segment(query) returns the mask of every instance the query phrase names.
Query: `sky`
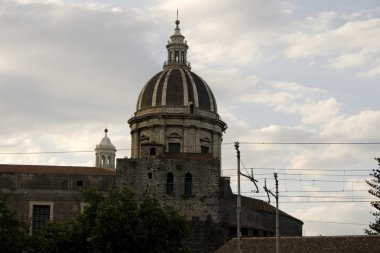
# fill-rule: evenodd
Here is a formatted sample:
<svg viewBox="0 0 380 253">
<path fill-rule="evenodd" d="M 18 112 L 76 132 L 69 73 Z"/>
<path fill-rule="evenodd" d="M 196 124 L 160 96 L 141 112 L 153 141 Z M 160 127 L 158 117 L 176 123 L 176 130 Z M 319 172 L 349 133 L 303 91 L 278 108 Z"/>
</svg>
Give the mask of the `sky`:
<svg viewBox="0 0 380 253">
<path fill-rule="evenodd" d="M 374 159 L 380 152 L 380 99 L 380 4 L 374 0 L 285 1 L 275 0 L 235 0 L 182 1 L 176 0 L 138 0 L 124 1 L 0 0 L 0 163 L 93 166 L 95 157 L 93 150 L 104 135 L 104 127 L 109 129 L 108 135 L 118 150 L 117 157 L 130 156 L 130 131 L 127 121 L 134 114 L 138 95 L 145 83 L 161 69 L 166 58 L 166 42 L 174 32 L 177 8 L 179 10 L 180 28 L 189 45 L 188 56 L 193 71 L 202 77 L 212 89 L 217 101 L 219 114 L 229 127 L 223 137 L 222 174 L 231 177 L 231 187 L 236 193 L 236 153 L 234 142 L 239 141 L 243 174 L 253 173 L 258 182 L 259 193 L 253 192 L 255 185 L 242 176 L 242 195 L 268 200 L 263 188 L 265 178 L 268 187 L 274 191 L 274 172 L 278 172 L 280 209 L 304 221 L 304 235 L 334 235 L 363 234 L 363 230 L 373 218 L 369 201 L 374 199 L 367 192 L 365 180 L 377 165 Z"/>
</svg>

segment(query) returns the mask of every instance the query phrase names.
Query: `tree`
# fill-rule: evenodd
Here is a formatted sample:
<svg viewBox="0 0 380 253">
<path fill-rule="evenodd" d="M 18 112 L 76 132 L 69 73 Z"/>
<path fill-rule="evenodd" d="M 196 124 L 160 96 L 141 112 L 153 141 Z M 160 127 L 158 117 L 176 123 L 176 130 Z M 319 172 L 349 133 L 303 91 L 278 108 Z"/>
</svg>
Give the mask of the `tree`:
<svg viewBox="0 0 380 253">
<path fill-rule="evenodd" d="M 105 195 L 97 191 L 89 189 L 83 192 L 87 205 L 83 213 L 73 220 L 65 223 L 49 223 L 42 232 L 36 235 L 36 243 L 31 252 L 48 252 L 52 253 L 69 252 L 100 252 L 110 253 L 123 252 L 150 252 L 154 253 L 169 252 L 183 252 L 181 243 L 183 238 L 187 235 L 187 223 L 184 218 L 171 208 L 161 207 L 158 201 L 148 196 L 138 199 L 129 189 L 114 190 Z"/>
<path fill-rule="evenodd" d="M 0 252 L 10 252 L 8 253 L 17 252 L 22 252 L 27 249 L 28 239 L 28 227 L 26 223 L 20 219 L 17 218 L 15 213 L 10 211 L 7 205 L 8 196 L 2 193 L 0 195 Z"/>
<path fill-rule="evenodd" d="M 372 173 L 369 175 L 373 177 L 373 178 L 369 180 L 366 180 L 367 183 L 371 188 L 368 192 L 377 198 L 380 198 L 380 168 L 379 170 L 380 164 L 380 158 L 375 158 L 376 161 L 377 159 L 378 165 L 379 166 L 377 169 L 373 169 Z M 364 230 L 366 234 L 372 235 L 379 234 L 380 232 L 380 201 L 371 201 L 371 206 L 375 208 L 378 211 L 372 212 L 371 212 L 375 218 L 374 222 L 369 224 L 369 229 Z"/>
</svg>

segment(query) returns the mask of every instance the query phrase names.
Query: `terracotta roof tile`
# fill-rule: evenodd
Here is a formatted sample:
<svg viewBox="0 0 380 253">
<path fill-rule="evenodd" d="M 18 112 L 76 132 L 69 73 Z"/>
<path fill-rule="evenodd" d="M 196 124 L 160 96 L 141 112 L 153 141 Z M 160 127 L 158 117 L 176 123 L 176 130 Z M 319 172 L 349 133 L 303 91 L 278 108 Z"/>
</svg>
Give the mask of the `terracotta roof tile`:
<svg viewBox="0 0 380 253">
<path fill-rule="evenodd" d="M 4 164 L 0 164 L 0 173 L 12 173 L 19 174 L 23 173 L 38 174 L 45 174 L 78 175 L 96 175 L 111 176 L 115 176 L 116 172 L 113 170 L 96 167 L 74 166 L 59 166 L 37 165 L 26 165 Z"/>
</svg>

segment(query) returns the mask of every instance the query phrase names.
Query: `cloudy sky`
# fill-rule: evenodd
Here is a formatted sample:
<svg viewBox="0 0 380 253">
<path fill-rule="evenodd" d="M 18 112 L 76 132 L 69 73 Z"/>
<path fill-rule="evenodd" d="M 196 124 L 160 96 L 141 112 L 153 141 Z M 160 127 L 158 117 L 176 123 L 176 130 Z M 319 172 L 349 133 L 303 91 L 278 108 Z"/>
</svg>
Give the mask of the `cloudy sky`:
<svg viewBox="0 0 380 253">
<path fill-rule="evenodd" d="M 280 182 L 280 208 L 305 222 L 304 235 L 320 235 L 363 234 L 363 230 L 372 219 L 365 178 L 377 165 L 373 158 L 379 156 L 380 150 L 380 99 L 380 5 L 376 0 L 283 1 L 277 0 L 259 1 L 196 0 L 188 1 L 161 0 L 108 1 L 0 0 L 0 163 L 74 165 L 94 165 L 94 152 L 69 152 L 72 151 L 92 151 L 103 135 L 104 128 L 108 126 L 110 139 L 118 149 L 118 157 L 130 156 L 130 139 L 127 121 L 134 112 L 138 94 L 147 80 L 161 70 L 166 56 L 166 43 L 175 26 L 176 9 L 179 9 L 181 31 L 188 41 L 190 48 L 188 53 L 193 71 L 203 77 L 212 89 L 218 102 L 219 113 L 228 126 L 223 145 L 223 175 L 231 176 L 232 186 L 236 190 L 236 154 L 233 143 L 239 140 L 244 173 L 252 172 L 258 180 L 259 193 L 253 193 L 254 185 L 244 178 L 242 194 L 267 200 L 262 188 L 266 177 L 269 189 L 274 187 L 273 173 L 278 171 Z M 46 153 L 57 151 L 70 153 Z"/>
</svg>

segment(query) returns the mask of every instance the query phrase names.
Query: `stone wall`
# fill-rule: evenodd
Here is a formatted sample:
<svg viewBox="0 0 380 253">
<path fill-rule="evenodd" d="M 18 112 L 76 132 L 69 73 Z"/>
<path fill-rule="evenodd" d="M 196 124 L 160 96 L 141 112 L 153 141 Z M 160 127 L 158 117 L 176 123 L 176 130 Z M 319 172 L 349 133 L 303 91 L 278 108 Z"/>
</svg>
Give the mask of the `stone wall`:
<svg viewBox="0 0 380 253">
<path fill-rule="evenodd" d="M 80 191 L 82 188 L 90 186 L 101 191 L 108 191 L 115 186 L 115 177 L 111 175 L 76 175 L 54 174 L 24 173 L 0 172 L 0 191 L 9 194 L 9 208 L 27 221 L 31 221 L 33 205 L 50 205 L 51 219 L 58 221 L 62 221 L 70 219 L 81 212 L 84 206 L 83 200 Z"/>
<path fill-rule="evenodd" d="M 158 199 L 162 204 L 172 206 L 179 210 L 189 221 L 195 217 L 202 221 L 209 219 L 215 222 L 219 222 L 219 198 L 220 163 L 216 160 L 191 160 L 169 159 L 125 159 L 118 159 L 117 164 L 116 178 L 118 187 L 127 186 L 139 195 L 146 193 Z M 191 195 L 185 194 L 185 176 L 190 172 L 192 179 L 192 191 Z M 169 172 L 173 175 L 173 192 L 168 195 L 167 188 L 167 176 Z"/>
<path fill-rule="evenodd" d="M 71 175 L 49 174 L 43 174 L 23 173 L 19 174 L 9 173 L 0 173 L 0 190 L 4 192 L 9 191 L 15 191 L 23 189 L 27 189 L 56 190 L 79 190 L 86 186 L 91 186 L 101 191 L 109 191 L 114 184 L 114 176 L 108 176 L 96 175 L 92 176 L 86 175 Z"/>
</svg>

